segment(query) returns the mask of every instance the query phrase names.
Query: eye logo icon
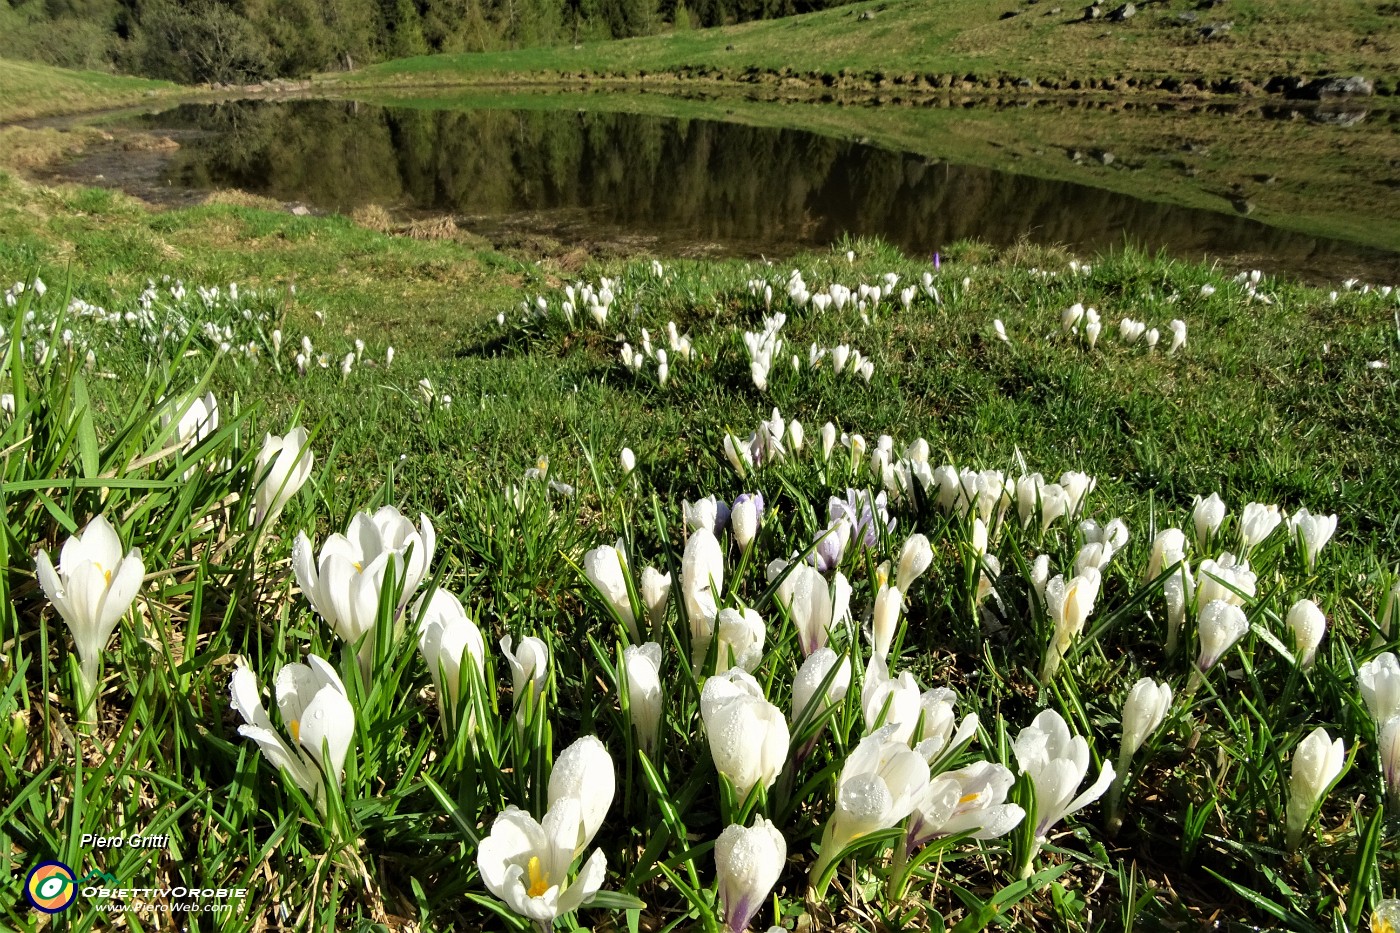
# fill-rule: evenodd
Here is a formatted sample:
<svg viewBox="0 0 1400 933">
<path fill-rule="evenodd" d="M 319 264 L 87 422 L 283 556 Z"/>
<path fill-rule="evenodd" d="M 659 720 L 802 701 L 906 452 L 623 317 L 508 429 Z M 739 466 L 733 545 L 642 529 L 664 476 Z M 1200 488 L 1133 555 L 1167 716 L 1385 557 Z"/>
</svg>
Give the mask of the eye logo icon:
<svg viewBox="0 0 1400 933">
<path fill-rule="evenodd" d="M 56 861 L 46 861 L 35 866 L 28 875 L 25 886 L 25 895 L 30 904 L 39 911 L 54 914 L 61 912 L 71 905 L 77 895 L 77 883 L 73 872 L 66 864 Z"/>
</svg>

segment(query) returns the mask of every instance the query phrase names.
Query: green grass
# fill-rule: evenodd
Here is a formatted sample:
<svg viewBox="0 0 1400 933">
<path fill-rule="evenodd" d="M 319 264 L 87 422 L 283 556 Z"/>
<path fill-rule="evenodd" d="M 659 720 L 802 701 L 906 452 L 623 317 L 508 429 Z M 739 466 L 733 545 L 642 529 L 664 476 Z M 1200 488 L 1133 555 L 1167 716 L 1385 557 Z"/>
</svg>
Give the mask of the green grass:
<svg viewBox="0 0 1400 933">
<path fill-rule="evenodd" d="M 818 929 L 982 928 L 997 910 L 1022 929 L 1197 926 L 1218 912 L 1244 924 L 1353 930 L 1400 882 L 1369 718 L 1355 690 L 1355 666 L 1398 636 L 1374 637 L 1400 542 L 1393 435 L 1400 408 L 1393 368 L 1400 347 L 1394 292 L 1313 289 L 1265 278 L 1255 296 L 1226 271 L 1135 254 L 1092 258 L 1092 271 L 1075 273 L 1059 250 L 955 248 L 911 307 L 817 312 L 788 305 L 783 284 L 797 268 L 812 289 L 899 274 L 901 287 L 934 270 L 875 242 L 845 243 L 771 267 L 735 261 L 613 261 L 567 276 L 549 264 L 457 243 L 388 237 L 348 223 L 221 204 L 157 214 L 106 190 L 37 187 L 0 177 L 0 282 L 42 277 L 51 289 L 39 300 L 27 289 L 6 316 L 4 391 L 17 395 L 17 415 L 0 423 L 4 499 L 0 719 L 9 725 L 0 809 L 0 862 L 15 877 L 45 857 L 143 883 L 248 887 L 249 898 L 207 926 L 241 931 L 282 922 L 300 929 L 525 929 L 488 892 L 477 871 L 477 842 L 507 803 L 542 812 L 548 764 L 579 736 L 597 733 L 615 760 L 618 792 L 594 844 L 608 856 L 607 900 L 577 917 L 591 929 L 715 928 L 713 841 L 726 824 L 760 811 L 785 833 L 788 857 L 775 892 L 785 928 L 806 911 Z M 881 482 L 843 448 L 824 463 L 818 434 L 825 421 L 868 439 L 928 440 L 931 464 L 1096 475 L 1087 511 L 1100 521 L 1123 516 L 1132 538 L 1105 571 L 1103 593 L 1056 677 L 1036 678 L 1052 625 L 1025 578 L 1038 553 L 1068 575 L 1080 543 L 1073 525 L 994 528 L 989 551 L 1002 567 L 995 598 L 979 591 L 971 522 L 919 495 L 892 505 L 896 530 L 844 561 L 856 623 L 831 637 L 856 656 L 856 681 L 805 764 L 756 801 L 725 796 L 698 715 L 681 581 L 681 500 L 762 490 L 769 506 L 754 554 L 729 553 L 723 595 L 763 614 L 768 640 L 757 681 L 783 711 L 801 652 L 763 568 L 809 546 L 825 526 L 829 496 Z M 899 897 L 888 894 L 889 837 L 873 833 L 822 897 L 804 897 L 841 765 L 866 728 L 858 690 L 868 651 L 860 629 L 880 584 L 879 566 L 917 529 L 933 543 L 932 567 L 911 589 L 893 658 L 925 686 L 953 686 L 982 729 L 958 761 L 983 758 L 1016 767 L 1010 743 L 1042 708 L 1057 709 L 1094 749 L 1088 782 L 1116 752 L 1122 697 L 1140 675 L 1167 680 L 1178 698 L 1164 726 L 1135 759 L 1122 833 L 1109 836 L 1100 804 L 1072 816 L 1036 859 L 1030 885 L 1016 880 L 1032 840 L 957 841 Z M 486 676 L 464 686 L 479 732 L 445 728 L 413 633 L 396 638 L 391 592 L 376 615 L 369 677 L 296 589 L 288 560 L 296 531 L 321 544 L 358 510 L 386 503 L 432 516 L 438 541 L 429 576 L 462 599 L 484 634 Z M 1190 526 L 1191 496 L 1219 490 L 1233 513 L 1216 542 L 1193 549 L 1190 564 L 1236 546 L 1239 511 L 1252 500 L 1339 514 L 1339 530 L 1314 567 L 1279 533 L 1252 554 L 1259 590 L 1245 605 L 1253 630 L 1192 693 L 1193 627 L 1180 654 L 1165 653 L 1162 581 L 1142 580 L 1153 529 Z M 34 557 L 101 512 L 143 556 L 149 579 L 107 649 L 101 725 L 88 736 L 73 721 L 69 635 L 31 576 Z M 343 679 L 357 725 L 345 775 L 318 809 L 238 733 L 227 689 L 238 655 L 268 688 L 280 664 L 325 656 Z M 633 568 L 670 567 L 677 584 L 660 635 L 667 710 L 660 752 L 644 763 L 619 703 L 622 626 L 579 571 L 586 550 L 623 536 Z M 249 534 L 246 511 L 264 431 L 282 434 L 294 420 L 311 427 L 316 469 L 269 535 Z M 1356 753 L 1294 855 L 1281 850 L 1291 759 L 1301 737 L 1319 725 Z M 738 334 L 761 328 L 768 282 L 792 352 L 849 342 L 876 364 L 870 381 L 781 363 L 758 391 Z M 774 407 L 807 426 L 804 451 L 740 477 L 721 452 L 726 432 L 745 438 Z M 513 727 L 511 674 L 496 644 L 503 635 L 544 637 L 555 659 L 539 713 Z M 185 453 L 154 422 L 159 400 L 208 390 L 220 400 L 221 428 Z M 1295 670 L 1281 618 L 1303 596 L 1318 600 L 1330 623 L 1314 670 Z M 619 363 L 620 340 L 664 344 L 667 321 L 694 340 L 694 358 L 673 357 L 664 387 L 651 361 L 635 374 Z M 613 276 L 617 300 L 605 325 L 564 319 L 562 284 Z M 1124 316 L 1190 327 L 1180 353 L 1122 345 L 1115 325 Z M 1077 300 L 1101 310 L 1106 327 L 1095 350 L 1061 332 L 1061 310 Z M 82 834 L 171 833 L 172 851 L 80 849 Z M 136 316 L 151 279 L 151 324 L 94 324 L 71 298 Z M 578 494 L 562 498 L 523 474 L 540 459 Z M 304 334 L 329 361 L 299 377 L 293 359 Z M 215 323 L 256 354 L 219 353 L 201 323 Z M 107 926 L 85 898 L 67 914 L 75 931 Z M 365 359 L 342 377 L 337 363 L 362 340 Z M 35 915 L 11 901 L 6 923 L 27 928 Z M 615 465 L 624 444 L 638 454 L 631 478 Z M 195 286 L 220 286 L 217 303 L 196 301 Z M 56 352 L 35 366 L 37 339 Z M 776 920 L 767 899 L 755 926 Z"/>
<path fill-rule="evenodd" d="M 1310 75 L 1320 72 L 1360 72 L 1394 81 L 1397 49 L 1394 8 L 1356 0 L 1232 0 L 1228 10 L 1201 12 L 1198 25 L 1229 20 L 1235 27 L 1224 41 L 1203 41 L 1196 27 L 1178 24 L 1173 18 L 1195 6 L 1178 3 L 1139 7 L 1141 13 L 1122 24 L 1073 22 L 1082 17 L 1083 4 L 1062 4 L 1059 14 L 1047 3 L 971 0 L 874 0 L 801 16 L 628 40 L 497 53 L 423 57 L 383 63 L 358 73 L 351 81 L 457 82 L 528 73 L 549 74 L 667 72 L 714 69 L 732 76 L 753 68 L 803 77 L 849 73 L 853 76 L 962 75 L 1027 77 L 1040 82 L 1134 77 L 1143 82 L 1165 77 L 1218 79 L 1239 77 L 1261 84 L 1276 75 Z"/>
<path fill-rule="evenodd" d="M 0 123 L 119 107 L 174 92 L 178 88 L 169 82 L 91 72 L 78 72 L 30 62 L 0 59 Z"/>
</svg>

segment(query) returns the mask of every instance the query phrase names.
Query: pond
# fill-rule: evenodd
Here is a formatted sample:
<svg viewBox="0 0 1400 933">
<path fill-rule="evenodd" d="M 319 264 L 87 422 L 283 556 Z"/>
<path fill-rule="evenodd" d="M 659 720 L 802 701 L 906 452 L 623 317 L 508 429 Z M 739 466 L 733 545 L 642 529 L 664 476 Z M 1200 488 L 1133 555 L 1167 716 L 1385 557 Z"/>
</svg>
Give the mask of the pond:
<svg viewBox="0 0 1400 933">
<path fill-rule="evenodd" d="M 234 188 L 322 211 L 349 212 L 373 203 L 411 217 L 450 214 L 461 227 L 501 244 L 546 237 L 564 245 L 674 255 L 733 255 L 780 258 L 807 248 L 825 248 L 845 234 L 882 237 L 913 255 L 928 255 L 959 239 L 975 238 L 1000 247 L 1023 241 L 1065 245 L 1081 255 L 1132 245 L 1191 259 L 1213 258 L 1332 281 L 1361 270 L 1382 275 L 1400 268 L 1395 251 L 1276 228 L 1235 211 L 1176 206 L 1094 186 L 884 149 L 868 143 L 801 130 L 580 108 L 519 109 L 382 106 L 342 100 L 293 100 L 187 105 L 134 120 L 144 130 L 168 135 L 181 145 L 152 164 L 151 190 L 173 198 L 218 188 Z"/>
</svg>

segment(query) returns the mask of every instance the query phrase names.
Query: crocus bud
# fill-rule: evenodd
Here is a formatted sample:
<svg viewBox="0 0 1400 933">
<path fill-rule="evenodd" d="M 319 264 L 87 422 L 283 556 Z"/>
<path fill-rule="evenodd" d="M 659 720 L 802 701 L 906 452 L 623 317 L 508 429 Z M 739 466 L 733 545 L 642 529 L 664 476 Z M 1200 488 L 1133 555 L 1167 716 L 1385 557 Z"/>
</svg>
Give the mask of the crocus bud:
<svg viewBox="0 0 1400 933">
<path fill-rule="evenodd" d="M 736 541 L 742 550 L 747 550 L 757 535 L 761 519 L 763 504 L 762 495 L 756 494 L 743 494 L 736 499 L 730 513 L 730 526 Z"/>
<path fill-rule="evenodd" d="M 1286 618 L 1286 624 L 1292 632 L 1297 653 L 1297 665 L 1306 670 L 1313 665 L 1316 653 L 1326 629 L 1326 617 L 1314 601 L 1304 599 L 1296 602 L 1289 611 Z"/>
<path fill-rule="evenodd" d="M 501 648 L 511 668 L 515 709 L 518 714 L 522 714 L 525 708 L 527 692 L 537 708 L 542 697 L 548 677 L 549 653 L 547 645 L 538 637 L 528 636 L 521 640 L 518 652 L 512 650 L 513 644 L 512 636 L 506 634 L 501 641 Z"/>
<path fill-rule="evenodd" d="M 1345 747 L 1342 739 L 1331 740 L 1325 729 L 1319 727 L 1303 739 L 1294 753 L 1286 814 L 1286 844 L 1290 851 L 1296 850 L 1301 842 L 1304 831 L 1329 788 L 1342 772 L 1345 762 Z"/>
<path fill-rule="evenodd" d="M 629 709 L 632 725 L 636 729 L 642 749 L 650 755 L 654 754 L 658 740 L 663 697 L 660 673 L 662 653 L 661 646 L 654 641 L 640 646 L 630 646 L 624 649 L 623 657 L 628 693 Z"/>
<path fill-rule="evenodd" d="M 1378 731 L 1388 720 L 1400 717 L 1400 660 L 1394 652 L 1386 652 L 1359 666 L 1358 673 L 1360 691 Z"/>
<path fill-rule="evenodd" d="M 636 458 L 634 453 L 629 447 L 625 447 L 621 450 L 620 457 L 620 463 L 624 475 L 630 475 L 636 467 Z"/>
<path fill-rule="evenodd" d="M 717 618 L 718 650 L 716 673 L 722 673 L 733 666 L 751 673 L 762 659 L 766 632 L 762 617 L 750 607 L 740 610 L 731 609 L 720 610 Z"/>
<path fill-rule="evenodd" d="M 1226 508 L 1218 493 L 1213 493 L 1205 499 L 1195 496 L 1192 515 L 1197 546 L 1203 548 L 1220 526 L 1225 516 Z"/>
<path fill-rule="evenodd" d="M 563 798 L 570 797 L 578 801 L 580 806 L 579 840 L 574 848 L 576 855 L 588 846 L 601 826 L 612 803 L 615 792 L 615 769 L 611 756 L 601 741 L 595 735 L 581 737 L 563 751 L 555 761 L 548 782 L 548 806 L 551 810 Z"/>
<path fill-rule="evenodd" d="M 793 682 L 791 723 L 794 728 L 808 709 L 829 672 L 838 664 L 838 654 L 828 646 L 812 653 L 801 666 Z M 829 682 L 825 692 L 825 701 L 817 713 L 824 712 L 829 706 L 839 702 L 845 697 L 851 682 L 851 665 L 849 657 L 840 657 L 840 665 Z"/>
<path fill-rule="evenodd" d="M 928 538 L 919 532 L 907 538 L 901 550 L 896 577 L 896 586 L 901 593 L 907 593 L 917 578 L 925 572 L 932 562 L 933 554 Z"/>
<path fill-rule="evenodd" d="M 1252 502 L 1245 505 L 1241 517 L 1240 530 L 1244 546 L 1243 550 L 1246 554 L 1267 538 L 1281 524 L 1282 518 L 1277 505 L 1267 505 L 1262 503 Z"/>
<path fill-rule="evenodd" d="M 1305 558 L 1309 568 L 1314 567 L 1318 555 L 1323 546 L 1329 541 L 1335 532 L 1338 519 L 1336 515 L 1313 515 L 1305 508 L 1300 510 L 1290 518 L 1289 527 L 1293 534 L 1302 538 Z"/>
<path fill-rule="evenodd" d="M 634 642 L 641 640 L 629 595 L 626 569 L 626 561 L 621 549 L 611 545 L 603 545 L 585 553 L 583 563 L 585 574 L 592 585 L 627 628 L 629 634 Z"/>
<path fill-rule="evenodd" d="M 1097 570 L 1091 567 L 1066 581 L 1062 575 L 1054 578 L 1046 586 L 1046 610 L 1054 626 L 1054 632 L 1042 666 L 1041 679 L 1044 683 L 1053 677 L 1064 654 L 1082 631 L 1088 617 L 1092 613 L 1101 585 L 1101 576 Z"/>
<path fill-rule="evenodd" d="M 836 426 L 832 422 L 827 422 L 821 430 L 821 450 L 823 463 L 828 462 L 834 450 L 838 434 Z"/>
<path fill-rule="evenodd" d="M 297 425 L 281 437 L 266 433 L 262 449 L 256 459 L 254 469 L 254 505 L 251 523 L 256 527 L 274 522 L 285 506 L 296 494 L 308 479 L 314 463 L 312 451 L 307 447 L 308 435 L 306 428 Z"/>
<path fill-rule="evenodd" d="M 668 572 L 664 574 L 652 567 L 645 567 L 641 575 L 641 592 L 642 600 L 647 610 L 649 624 L 653 632 L 657 632 L 664 618 L 671 585 L 671 576 Z"/>
<path fill-rule="evenodd" d="M 1184 558 L 1186 543 L 1185 535 L 1181 530 L 1174 528 L 1166 528 L 1159 532 L 1154 538 L 1147 570 L 1147 580 L 1154 580 L 1168 567 L 1179 562 Z"/>
<path fill-rule="evenodd" d="M 1155 682 L 1152 678 L 1144 677 L 1137 681 L 1129 692 L 1122 711 L 1122 742 L 1119 758 L 1119 770 L 1125 773 L 1129 761 L 1146 740 L 1161 726 L 1171 705 L 1173 692 L 1168 684 Z"/>
<path fill-rule="evenodd" d="M 693 533 L 687 543 L 682 560 L 682 594 L 690 629 L 693 660 L 703 661 L 708 651 L 718 613 L 718 600 L 722 597 L 724 577 L 723 553 L 713 533 L 703 528 Z"/>
<path fill-rule="evenodd" d="M 1379 731 L 1378 740 L 1378 748 L 1386 790 L 1392 806 L 1400 804 L 1400 716 L 1392 716 Z"/>
<path fill-rule="evenodd" d="M 816 649 L 825 645 L 828 637 L 827 627 L 830 619 L 830 594 L 825 580 L 817 570 L 804 562 L 791 567 L 776 593 L 778 601 L 785 607 L 799 637 L 799 642 L 804 654 L 809 655 Z"/>
<path fill-rule="evenodd" d="M 1198 625 L 1200 648 L 1196 669 L 1201 674 L 1208 672 L 1230 648 L 1240 640 L 1248 630 L 1248 622 L 1242 608 L 1218 599 L 1209 602 L 1201 609 Z"/>
<path fill-rule="evenodd" d="M 901 588 L 887 585 L 882 585 L 876 596 L 872 619 L 872 640 L 874 653 L 882 658 L 887 657 L 898 627 L 902 598 Z"/>
<path fill-rule="evenodd" d="M 746 930 L 780 876 L 786 860 L 786 841 L 772 821 L 756 816 L 752 827 L 747 828 L 737 824 L 728 826 L 716 841 L 715 852 L 719 899 L 723 909 L 726 933 L 741 933 Z"/>
<path fill-rule="evenodd" d="M 415 604 L 414 612 L 419 619 L 419 646 L 432 678 L 445 730 L 457 721 L 457 702 L 464 698 L 461 675 L 463 660 L 475 666 L 479 676 L 484 675 L 485 643 L 478 627 L 467 614 L 459 599 L 447 590 L 439 588 L 432 592 L 431 598 L 425 595 Z"/>
<path fill-rule="evenodd" d="M 740 799 L 745 799 L 755 786 L 771 787 L 786 761 L 790 735 L 786 721 L 781 712 L 768 701 L 752 676 L 737 667 L 707 679 L 701 692 L 701 713 L 713 760 L 718 772 L 730 781 Z"/>
</svg>

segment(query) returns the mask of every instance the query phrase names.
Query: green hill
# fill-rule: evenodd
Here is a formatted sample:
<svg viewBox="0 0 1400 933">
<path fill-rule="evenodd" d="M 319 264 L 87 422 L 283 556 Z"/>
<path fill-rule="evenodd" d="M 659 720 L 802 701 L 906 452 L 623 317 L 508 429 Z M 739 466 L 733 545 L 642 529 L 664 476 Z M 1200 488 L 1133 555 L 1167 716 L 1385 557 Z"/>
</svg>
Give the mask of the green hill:
<svg viewBox="0 0 1400 933">
<path fill-rule="evenodd" d="M 165 82 L 85 71 L 81 72 L 28 62 L 0 59 L 0 122 L 9 122 L 33 118 L 116 107 L 176 90 L 176 86 Z"/>
<path fill-rule="evenodd" d="M 1130 19 L 1110 22 L 1118 3 L 1104 2 L 1101 18 L 1086 22 L 1083 4 L 1046 0 L 873 0 L 821 12 L 700 31 L 684 31 L 635 39 L 499 53 L 428 56 L 397 60 L 366 69 L 349 80 L 445 83 L 485 80 L 506 75 L 711 73 L 734 77 L 766 72 L 788 80 L 839 84 L 841 76 L 925 83 L 930 79 L 1002 76 L 1061 86 L 1103 79 L 1140 83 L 1161 79 L 1245 80 L 1260 86 L 1275 76 L 1313 76 L 1326 73 L 1359 73 L 1378 79 L 1378 91 L 1391 92 L 1400 69 L 1400 5 L 1348 0 L 1166 0 L 1138 5 Z"/>
</svg>

